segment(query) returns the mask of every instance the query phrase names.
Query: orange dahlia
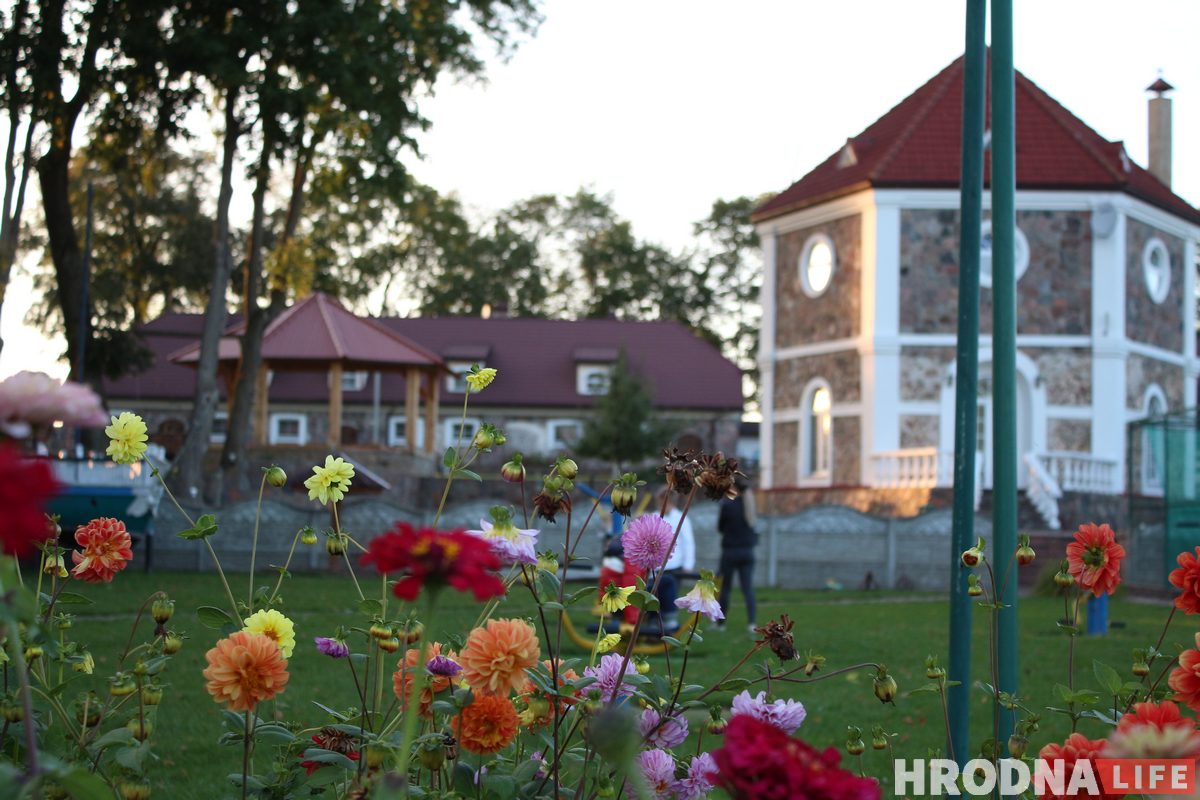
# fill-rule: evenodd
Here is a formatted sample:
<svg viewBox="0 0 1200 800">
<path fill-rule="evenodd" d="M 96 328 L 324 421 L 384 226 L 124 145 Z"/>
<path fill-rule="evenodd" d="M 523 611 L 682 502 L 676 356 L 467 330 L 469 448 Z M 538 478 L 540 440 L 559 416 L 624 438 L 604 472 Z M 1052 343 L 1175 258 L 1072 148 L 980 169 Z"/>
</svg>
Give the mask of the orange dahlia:
<svg viewBox="0 0 1200 800">
<path fill-rule="evenodd" d="M 132 558 L 131 538 L 123 522 L 112 518 L 97 518 L 78 528 L 75 534 L 75 541 L 84 548 L 82 552 L 72 551 L 72 558 L 75 566 L 71 572 L 75 577 L 90 583 L 107 583 L 112 581 L 116 573 L 124 569 Z"/>
<path fill-rule="evenodd" d="M 1189 615 L 1200 613 L 1200 547 L 1196 547 L 1194 556 L 1191 552 L 1180 553 L 1177 558 L 1177 562 L 1180 566 L 1169 574 L 1169 582 L 1181 591 L 1175 599 L 1175 606 Z"/>
<path fill-rule="evenodd" d="M 511 700 L 497 696 L 479 695 L 455 718 L 453 727 L 460 744 L 467 751 L 483 755 L 496 753 L 512 742 L 518 732 L 519 724 L 518 714 Z"/>
<path fill-rule="evenodd" d="M 471 688 L 478 694 L 507 695 L 510 690 L 519 689 L 526 683 L 525 670 L 537 663 L 540 652 L 539 641 L 532 626 L 522 619 L 488 620 L 484 628 L 476 628 L 470 633 L 459 659 L 463 667 L 463 677 Z"/>
<path fill-rule="evenodd" d="M 402 707 L 406 704 L 412 678 L 416 673 L 420 653 L 419 649 L 408 649 L 393 675 L 393 690 Z M 424 717 L 431 717 L 431 705 L 435 695 L 449 688 L 455 682 L 451 676 L 431 674 L 421 692 L 419 712 Z M 442 643 L 434 642 L 430 646 L 427 656 L 427 663 L 440 656 L 453 661 L 457 661 L 457 655 L 452 651 L 442 651 Z"/>
<path fill-rule="evenodd" d="M 1124 548 L 1115 542 L 1115 534 L 1108 524 L 1097 525 L 1089 523 L 1080 526 L 1075 535 L 1075 541 L 1069 544 L 1066 549 L 1070 573 L 1081 587 L 1092 591 L 1095 596 L 1113 593 L 1120 582 L 1120 563 L 1126 554 Z"/>
<path fill-rule="evenodd" d="M 1168 684 L 1175 693 L 1174 699 L 1186 705 L 1194 712 L 1200 713 L 1200 649 L 1188 649 L 1181 653 L 1178 660 L 1178 666 L 1173 669 L 1169 677 Z M 1200 633 L 1196 633 L 1195 638 L 1197 648 L 1200 648 Z"/>
<path fill-rule="evenodd" d="M 1063 775 L 1071 776 L 1077 761 L 1094 761 L 1100 757 L 1107 744 L 1106 740 L 1091 740 L 1081 733 L 1072 733 L 1062 744 L 1050 743 L 1041 748 L 1038 757 L 1048 762 L 1063 761 Z M 1039 800 L 1059 800 L 1072 795 L 1059 795 L 1053 792 L 1051 785 L 1048 781 L 1046 787 L 1038 796 Z M 1097 800 L 1116 800 L 1124 795 L 1114 795 L 1103 793 L 1097 796 Z"/>
<path fill-rule="evenodd" d="M 239 631 L 220 641 L 204 655 L 209 665 L 202 673 L 207 680 L 206 688 L 215 701 L 234 711 L 249 711 L 259 702 L 271 699 L 283 690 L 288 681 L 287 663 L 278 644 L 266 635 Z"/>
</svg>

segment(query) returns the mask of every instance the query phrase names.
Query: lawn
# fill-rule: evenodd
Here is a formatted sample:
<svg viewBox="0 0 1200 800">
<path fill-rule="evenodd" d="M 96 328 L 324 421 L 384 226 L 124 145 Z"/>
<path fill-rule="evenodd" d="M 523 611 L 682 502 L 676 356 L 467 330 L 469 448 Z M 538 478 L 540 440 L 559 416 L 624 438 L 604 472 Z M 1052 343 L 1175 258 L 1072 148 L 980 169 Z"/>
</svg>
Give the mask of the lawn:
<svg viewBox="0 0 1200 800">
<path fill-rule="evenodd" d="M 817 745 L 842 745 L 848 723 L 861 727 L 868 742 L 873 724 L 899 734 L 896 747 L 909 757 L 923 757 L 945 739 L 936 695 L 906 696 L 906 692 L 924 684 L 924 657 L 935 653 L 945 662 L 948 607 L 940 596 L 906 594 L 761 590 L 759 622 L 787 613 L 794 619 L 797 649 L 817 651 L 827 657 L 826 672 L 854 662 L 884 660 L 901 686 L 896 706 L 883 706 L 873 697 L 870 672 L 855 673 L 804 686 L 775 684 L 779 694 L 802 700 L 810 713 L 800 735 Z M 172 626 L 190 637 L 163 677 L 170 687 L 157 715 L 154 750 L 163 760 L 153 779 L 156 795 L 179 800 L 206 800 L 222 792 L 224 775 L 239 771 L 240 750 L 216 744 L 222 732 L 220 715 L 203 688 L 204 653 L 220 634 L 199 624 L 193 610 L 200 605 L 222 605 L 223 594 L 215 574 L 121 574 L 113 584 L 84 589 L 95 605 L 75 607 L 78 619 L 72 633 L 95 653 L 97 666 L 94 678 L 78 680 L 78 689 L 89 679 L 99 691 L 129 632 L 132 612 L 146 595 L 161 588 L 178 601 Z M 290 664 L 291 682 L 275 708 L 280 715 L 318 725 L 324 720 L 313 699 L 332 707 L 348 707 L 356 700 L 345 661 L 333 661 L 312 649 L 312 636 L 332 634 L 336 625 L 357 623 L 356 592 L 345 576 L 305 576 L 290 577 L 283 587 L 284 611 L 296 622 L 298 645 Z M 1021 693 L 1035 707 L 1056 704 L 1052 686 L 1065 680 L 1067 637 L 1055 627 L 1062 612 L 1061 601 L 1032 597 L 1022 601 Z M 1096 687 L 1091 663 L 1103 659 L 1127 676 L 1133 648 L 1152 644 L 1166 615 L 1166 605 L 1116 600 L 1110 608 L 1114 629 L 1107 637 L 1081 638 L 1076 646 L 1076 684 Z M 739 600 L 726 631 L 707 633 L 695 650 L 688 667 L 688 681 L 711 686 L 752 643 Z M 436 631 L 464 631 L 477 617 L 480 606 L 457 595 L 444 602 L 435 624 Z M 974 692 L 972 741 L 982 741 L 990 725 L 989 701 L 982 692 Z M 985 681 L 987 617 L 975 611 L 975 675 Z M 1048 714 L 1030 749 L 1065 735 L 1069 727 L 1064 719 Z M 526 593 L 516 593 L 497 611 L 499 616 L 518 616 L 532 612 Z M 1173 628 L 1167 644 L 1190 643 L 1195 627 L 1179 619 Z M 869 773 L 890 774 L 890 764 L 868 748 L 865 767 Z M 245 575 L 230 576 L 237 594 L 245 592 Z M 1083 730 L 1101 734 L 1099 723 L 1085 721 Z M 758 674 L 750 664 L 741 673 L 752 677 Z"/>
</svg>

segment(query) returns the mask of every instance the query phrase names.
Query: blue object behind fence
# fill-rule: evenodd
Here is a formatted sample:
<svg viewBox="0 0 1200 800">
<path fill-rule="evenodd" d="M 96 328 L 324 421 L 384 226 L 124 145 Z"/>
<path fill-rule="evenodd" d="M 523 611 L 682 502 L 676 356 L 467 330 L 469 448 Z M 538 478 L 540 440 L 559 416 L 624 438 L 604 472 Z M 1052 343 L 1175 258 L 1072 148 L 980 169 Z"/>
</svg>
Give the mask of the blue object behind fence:
<svg viewBox="0 0 1200 800">
<path fill-rule="evenodd" d="M 1108 631 L 1108 594 L 1103 594 L 1098 597 L 1089 597 L 1087 603 L 1087 635 L 1106 635 Z"/>
</svg>

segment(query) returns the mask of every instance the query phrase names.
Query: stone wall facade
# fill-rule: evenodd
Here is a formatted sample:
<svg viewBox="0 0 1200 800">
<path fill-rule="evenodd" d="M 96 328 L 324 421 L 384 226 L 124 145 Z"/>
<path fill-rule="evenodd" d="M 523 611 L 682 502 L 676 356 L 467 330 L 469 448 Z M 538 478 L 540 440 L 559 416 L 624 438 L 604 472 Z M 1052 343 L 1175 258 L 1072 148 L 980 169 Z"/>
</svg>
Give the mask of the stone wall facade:
<svg viewBox="0 0 1200 800">
<path fill-rule="evenodd" d="M 1049 451 L 1087 453 L 1091 452 L 1091 420 L 1072 420 L 1049 418 L 1047 422 L 1047 447 Z"/>
<path fill-rule="evenodd" d="M 782 234 L 777 241 L 776 288 L 777 303 L 776 322 L 776 349 L 857 336 L 860 330 L 861 284 L 861 250 L 862 230 L 861 215 L 852 215 L 811 227 Z M 809 297 L 802 288 L 798 261 L 810 236 L 820 233 L 827 235 L 834 242 L 835 266 L 829 287 L 818 297 Z"/>
<path fill-rule="evenodd" d="M 800 408 L 804 401 L 803 394 L 805 389 L 812 380 L 819 378 L 828 382 L 834 405 L 861 401 L 860 376 L 860 356 L 855 350 L 834 353 L 784 359 L 775 363 L 774 395 L 774 408 L 778 410 Z"/>
<path fill-rule="evenodd" d="M 931 415 L 900 415 L 900 448 L 938 447 L 939 443 L 940 431 L 940 417 Z"/>
<path fill-rule="evenodd" d="M 1017 224 L 1029 242 L 1030 262 L 1017 287 L 1018 332 L 1028 334 L 1081 335 L 1091 332 L 1091 244 L 1090 211 L 1017 211 Z M 959 215 L 957 210 L 905 209 L 901 211 L 900 288 L 900 331 L 911 333 L 955 333 L 957 328 L 957 292 L 959 272 Z M 981 332 L 991 332 L 991 289 L 981 289 Z"/>
<path fill-rule="evenodd" d="M 1182 308 L 1184 288 L 1183 272 L 1184 248 L 1183 241 L 1134 219 L 1126 219 L 1126 335 L 1129 339 L 1157 346 L 1175 352 L 1182 352 L 1183 336 Z M 1170 256 L 1170 289 L 1162 303 L 1156 303 L 1151 297 L 1147 286 L 1143 264 L 1143 255 L 1146 244 L 1154 236 L 1163 241 Z"/>
<path fill-rule="evenodd" d="M 794 486 L 798 482 L 799 474 L 799 422 L 780 422 L 774 424 L 773 449 L 773 484 L 779 486 Z"/>
<path fill-rule="evenodd" d="M 834 416 L 832 422 L 832 442 L 833 448 L 832 481 L 835 485 L 848 486 L 862 485 L 861 443 L 861 419 L 857 416 Z"/>
<path fill-rule="evenodd" d="M 1089 406 L 1092 401 L 1092 362 L 1090 350 L 1083 348 L 1056 348 L 1052 349 L 1029 349 L 1024 351 L 1035 363 L 1044 381 L 1047 403 L 1054 405 L 1077 406 Z"/>
<path fill-rule="evenodd" d="M 1131 352 L 1128 356 L 1126 369 L 1127 383 L 1127 409 L 1134 411 L 1143 411 L 1146 391 L 1150 385 L 1157 384 L 1165 394 L 1169 411 L 1181 411 L 1184 407 L 1184 371 L 1182 366 L 1172 364 Z"/>
<path fill-rule="evenodd" d="M 901 351 L 900 380 L 900 399 L 904 401 L 940 401 L 942 385 L 946 379 L 947 369 L 955 358 L 955 349 L 951 347 L 903 347 Z"/>
</svg>

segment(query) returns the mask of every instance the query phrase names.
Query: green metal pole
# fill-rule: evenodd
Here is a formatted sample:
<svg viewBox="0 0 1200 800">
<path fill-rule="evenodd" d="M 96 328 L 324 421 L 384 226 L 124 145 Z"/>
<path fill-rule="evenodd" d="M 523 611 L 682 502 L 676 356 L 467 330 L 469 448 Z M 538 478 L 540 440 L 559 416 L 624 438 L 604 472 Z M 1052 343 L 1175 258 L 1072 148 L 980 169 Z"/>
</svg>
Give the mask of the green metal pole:
<svg viewBox="0 0 1200 800">
<path fill-rule="evenodd" d="M 956 383 L 954 490 L 951 566 L 950 645 L 948 679 L 959 684 L 948 689 L 950 750 L 961 767 L 969 758 L 969 719 L 971 676 L 972 599 L 967 595 L 967 569 L 961 565 L 960 554 L 975 544 L 976 438 L 981 231 L 984 117 L 986 90 L 985 49 L 986 0 L 967 0 L 966 41 L 964 64 L 960 233 Z"/>
<path fill-rule="evenodd" d="M 993 0 L 991 22 L 992 44 L 991 81 L 992 169 L 991 173 L 993 249 L 993 367 L 994 395 L 993 566 L 999 585 L 997 589 L 1004 606 L 999 612 L 997 647 L 998 691 L 1016 694 L 1018 675 L 1017 569 L 1012 564 L 1016 546 L 1018 447 L 1017 427 L 1016 340 L 1016 286 L 1014 264 L 1015 197 L 1015 134 L 1012 0 Z M 999 742 L 1007 742 L 1014 725 L 1014 711 L 1000 708 Z"/>
</svg>

